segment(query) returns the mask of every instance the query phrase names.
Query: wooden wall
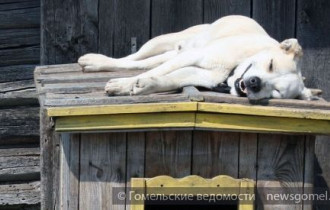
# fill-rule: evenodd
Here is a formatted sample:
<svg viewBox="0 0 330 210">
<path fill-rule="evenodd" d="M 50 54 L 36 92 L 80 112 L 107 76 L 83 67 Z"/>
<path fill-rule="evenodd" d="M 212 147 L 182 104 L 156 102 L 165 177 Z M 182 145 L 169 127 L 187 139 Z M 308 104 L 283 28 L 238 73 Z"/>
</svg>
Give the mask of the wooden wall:
<svg viewBox="0 0 330 210">
<path fill-rule="evenodd" d="M 131 177 L 143 177 L 150 178 L 161 175 L 167 175 L 177 178 L 185 177 L 192 174 L 210 178 L 220 175 L 227 175 L 237 178 L 249 178 L 257 181 L 257 186 L 262 189 L 258 193 L 263 194 L 263 190 L 268 187 L 291 187 L 299 193 L 306 192 L 312 181 L 313 173 L 309 173 L 313 167 L 312 163 L 313 155 L 314 139 L 307 136 L 296 136 L 268 134 L 236 133 L 207 131 L 157 131 L 153 132 L 122 133 L 74 134 L 61 134 L 61 145 L 60 172 L 59 181 L 55 181 L 60 186 L 52 191 L 60 191 L 62 197 L 56 198 L 59 194 L 55 195 L 56 202 L 45 204 L 50 209 L 60 207 L 65 210 L 83 209 L 111 209 L 124 210 L 126 205 L 114 205 L 115 191 L 112 187 L 129 187 Z M 272 205 L 270 209 L 311 209 L 311 206 L 301 204 L 286 206 L 278 206 Z M 264 202 L 257 202 L 257 209 L 264 209 Z"/>
<path fill-rule="evenodd" d="M 40 63 L 40 0 L 0 0 L 0 199 L 0 209 L 34 209 L 38 208 L 40 200 L 40 171 L 39 164 L 40 160 L 39 141 L 39 109 L 33 81 L 33 73 L 35 65 Z"/>
</svg>

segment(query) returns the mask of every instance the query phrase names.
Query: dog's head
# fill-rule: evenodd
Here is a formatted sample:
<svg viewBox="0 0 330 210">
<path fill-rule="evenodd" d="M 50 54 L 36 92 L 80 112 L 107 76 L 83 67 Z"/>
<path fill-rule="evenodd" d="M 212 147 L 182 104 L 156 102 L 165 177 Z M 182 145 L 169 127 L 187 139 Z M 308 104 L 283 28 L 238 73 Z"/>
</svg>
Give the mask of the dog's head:
<svg viewBox="0 0 330 210">
<path fill-rule="evenodd" d="M 237 66 L 232 75 L 227 79 L 228 86 L 231 88 L 230 93 L 234 95 L 242 96 L 246 96 L 251 100 L 257 100 L 267 98 L 297 98 L 311 100 L 313 96 L 309 89 L 305 88 L 299 67 L 298 66 L 298 61 L 302 54 L 302 49 L 297 40 L 295 39 L 289 39 L 282 42 L 279 47 L 263 51 L 247 59 Z"/>
</svg>

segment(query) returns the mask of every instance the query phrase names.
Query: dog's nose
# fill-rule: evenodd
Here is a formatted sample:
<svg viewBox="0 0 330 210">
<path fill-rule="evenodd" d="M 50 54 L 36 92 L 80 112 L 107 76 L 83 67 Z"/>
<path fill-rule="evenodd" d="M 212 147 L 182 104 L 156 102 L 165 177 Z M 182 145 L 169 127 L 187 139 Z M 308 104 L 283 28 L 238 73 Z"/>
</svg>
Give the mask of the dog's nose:
<svg viewBox="0 0 330 210">
<path fill-rule="evenodd" d="M 245 84 L 247 87 L 247 88 L 256 93 L 257 91 L 258 93 L 261 89 L 261 79 L 258 77 L 250 77 L 245 83 Z"/>
</svg>

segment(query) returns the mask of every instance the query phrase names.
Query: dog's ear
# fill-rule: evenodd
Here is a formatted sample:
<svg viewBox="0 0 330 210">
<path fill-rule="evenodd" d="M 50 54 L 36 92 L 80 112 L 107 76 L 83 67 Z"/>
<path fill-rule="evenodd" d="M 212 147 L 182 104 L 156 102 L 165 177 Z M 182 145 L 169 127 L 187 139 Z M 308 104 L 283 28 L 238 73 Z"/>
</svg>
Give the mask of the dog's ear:
<svg viewBox="0 0 330 210">
<path fill-rule="evenodd" d="M 304 87 L 303 91 L 300 93 L 299 98 L 299 99 L 306 100 L 320 100 L 321 98 L 322 90 L 318 89 L 311 89 Z"/>
<path fill-rule="evenodd" d="M 298 42 L 298 40 L 293 38 L 291 39 L 287 39 L 280 43 L 280 47 L 288 54 L 293 54 L 295 58 L 297 57 L 301 57 L 303 54 L 302 48 Z"/>
</svg>

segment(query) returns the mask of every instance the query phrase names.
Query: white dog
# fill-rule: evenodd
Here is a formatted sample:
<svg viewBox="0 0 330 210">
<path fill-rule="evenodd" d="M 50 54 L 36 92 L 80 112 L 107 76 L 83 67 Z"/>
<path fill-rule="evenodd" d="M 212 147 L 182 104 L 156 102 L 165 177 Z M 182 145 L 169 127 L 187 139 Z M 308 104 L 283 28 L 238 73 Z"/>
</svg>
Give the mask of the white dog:
<svg viewBox="0 0 330 210">
<path fill-rule="evenodd" d="M 134 77 L 113 79 L 108 82 L 104 90 L 110 95 L 135 95 L 155 93 L 175 90 L 187 86 L 196 86 L 212 89 L 223 83 L 227 83 L 231 94 L 239 96 L 246 96 L 250 99 L 255 100 L 266 98 L 297 98 L 309 100 L 313 97 L 312 92 L 304 86 L 303 79 L 297 62 L 302 55 L 302 49 L 296 39 L 289 39 L 280 43 L 270 37 L 260 25 L 252 19 L 241 16 L 226 16 L 211 24 L 198 25 L 177 33 L 168 34 L 156 37 L 149 41 L 136 53 L 120 59 L 111 58 L 98 54 L 88 54 L 81 57 L 78 62 L 86 72 L 103 71 L 114 71 L 120 69 L 150 69 L 150 70 Z"/>
</svg>

